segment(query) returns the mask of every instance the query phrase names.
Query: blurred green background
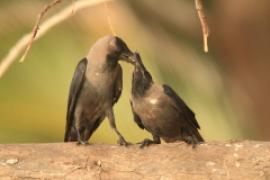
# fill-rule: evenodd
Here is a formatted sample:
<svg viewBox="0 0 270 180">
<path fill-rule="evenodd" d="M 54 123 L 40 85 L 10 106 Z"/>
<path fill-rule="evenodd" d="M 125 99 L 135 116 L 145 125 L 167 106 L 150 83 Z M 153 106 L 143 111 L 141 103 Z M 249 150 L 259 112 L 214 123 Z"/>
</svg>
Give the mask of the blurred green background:
<svg viewBox="0 0 270 180">
<path fill-rule="evenodd" d="M 266 140 L 270 138 L 269 124 L 270 104 L 269 92 L 270 82 L 269 60 L 270 56 L 270 20 L 270 2 L 266 0 L 250 2 L 242 0 L 221 0 L 209 1 L 205 4 L 211 32 L 208 54 L 203 53 L 201 29 L 193 1 L 189 0 L 117 0 L 108 4 L 110 10 L 109 15 L 117 35 L 124 39 L 132 50 L 140 52 L 143 60 L 157 82 L 171 85 L 194 111 L 201 127 L 201 132 L 207 141 L 212 140 L 241 139 L 253 139 Z M 98 38 L 111 33 L 107 20 L 105 5 L 101 4 L 78 12 L 72 17 L 51 29 L 47 34 L 33 44 L 32 48 L 24 63 L 15 63 L 0 80 L 0 143 L 15 143 L 56 142 L 63 141 L 68 90 L 71 79 L 76 65 L 87 53 L 92 45 Z M 48 0 L 0 0 L 0 59 L 5 56 L 20 37 L 31 30 L 35 22 L 37 15 L 45 4 L 52 1 Z M 121 63 L 124 70 L 124 89 L 120 100 L 115 106 L 117 125 L 128 141 L 136 142 L 150 135 L 143 131 L 134 123 L 129 104 L 132 68 L 129 64 Z M 89 142 L 108 143 L 116 143 L 116 136 L 105 119 L 102 125 L 93 135 Z M 64 1 L 45 16 L 50 17 L 71 3 L 71 1 Z"/>
</svg>

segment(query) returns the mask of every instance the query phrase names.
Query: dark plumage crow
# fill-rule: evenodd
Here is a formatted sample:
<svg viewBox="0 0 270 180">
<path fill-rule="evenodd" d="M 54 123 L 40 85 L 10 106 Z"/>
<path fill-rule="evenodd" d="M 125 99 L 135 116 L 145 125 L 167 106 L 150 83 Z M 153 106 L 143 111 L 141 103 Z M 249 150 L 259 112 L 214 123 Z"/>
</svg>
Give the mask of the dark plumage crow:
<svg viewBox="0 0 270 180">
<path fill-rule="evenodd" d="M 112 36 L 105 36 L 97 41 L 92 47 L 86 57 L 81 60 L 77 66 L 71 83 L 68 101 L 66 127 L 64 140 L 65 142 L 72 141 L 76 141 L 80 144 L 86 144 L 94 131 L 97 129 L 106 116 L 109 118 L 110 125 L 117 134 L 119 138 L 119 144 L 123 145 L 127 145 L 127 143 L 116 127 L 113 106 L 118 100 L 121 94 L 122 88 L 122 69 L 117 60 L 124 60 L 128 62 L 133 62 L 130 58 L 134 55 L 129 49 L 123 40 L 118 37 Z"/>
<path fill-rule="evenodd" d="M 172 88 L 167 85 L 160 85 L 154 82 L 150 74 L 146 69 L 143 64 L 138 53 L 135 53 L 135 69 L 133 73 L 132 88 L 132 96 L 131 103 L 134 119 L 137 124 L 140 128 L 145 129 L 151 133 L 153 137 L 153 140 L 145 139 L 142 143 L 141 147 L 143 147 L 153 143 L 160 144 L 160 136 L 166 142 L 173 142 L 178 140 L 182 140 L 189 144 L 196 144 L 204 141 L 198 130 L 200 127 L 196 119 L 194 114 L 191 110 L 185 103 L 176 93 Z"/>
</svg>

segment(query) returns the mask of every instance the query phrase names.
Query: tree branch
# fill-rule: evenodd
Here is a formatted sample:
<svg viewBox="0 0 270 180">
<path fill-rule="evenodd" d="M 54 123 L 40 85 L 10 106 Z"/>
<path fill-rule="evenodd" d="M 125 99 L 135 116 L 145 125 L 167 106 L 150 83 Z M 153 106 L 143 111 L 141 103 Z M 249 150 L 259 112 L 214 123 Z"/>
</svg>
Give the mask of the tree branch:
<svg viewBox="0 0 270 180">
<path fill-rule="evenodd" d="M 48 11 L 57 4 L 61 2 L 63 0 L 54 0 L 54 1 L 44 7 L 40 14 L 39 14 L 37 19 L 36 24 L 33 29 L 32 32 L 32 36 L 29 42 L 28 43 L 26 48 L 24 52 L 22 58 L 21 56 L 20 62 L 23 62 L 30 49 L 35 38 L 39 29 L 40 24 L 42 19 L 43 19 L 44 16 L 47 12 Z"/>
<path fill-rule="evenodd" d="M 208 179 L 268 179 L 270 176 L 270 142 L 264 142 L 244 141 L 242 142 L 215 142 L 203 144 L 194 149 L 184 143 L 177 143 L 154 145 L 144 149 L 140 149 L 137 145 L 132 145 L 128 147 L 123 147 L 115 145 L 102 145 L 94 144 L 87 146 L 79 146 L 74 143 L 31 144 L 25 145 L 0 145 L 0 179 L 18 179 L 22 178 L 29 179 L 123 179 L 185 179 L 193 180 Z"/>
<path fill-rule="evenodd" d="M 39 21 L 38 19 L 36 25 L 33 30 L 33 31 L 29 33 L 24 35 L 10 50 L 8 54 L 3 58 L 0 64 L 0 78 L 1 78 L 10 66 L 22 52 L 23 51 L 25 47 L 27 47 L 26 54 L 30 49 L 32 42 L 30 42 L 38 39 L 44 35 L 52 28 L 63 21 L 67 19 L 75 13 L 74 11 L 74 7 L 76 7 L 76 12 L 77 12 L 85 8 L 99 4 L 103 2 L 111 1 L 113 0 L 78 0 L 64 9 L 58 13 L 54 15 L 44 22 L 44 23 L 40 24 L 40 28 L 38 28 L 39 26 Z M 50 6 L 44 6 L 47 10 L 43 10 L 44 13 L 48 11 L 48 8 L 48 7 L 52 7 Z M 40 21 L 44 15 L 42 12 L 39 17 L 40 17 Z M 58 2 L 59 4 L 60 0 L 55 0 L 51 5 L 57 2 Z"/>
</svg>

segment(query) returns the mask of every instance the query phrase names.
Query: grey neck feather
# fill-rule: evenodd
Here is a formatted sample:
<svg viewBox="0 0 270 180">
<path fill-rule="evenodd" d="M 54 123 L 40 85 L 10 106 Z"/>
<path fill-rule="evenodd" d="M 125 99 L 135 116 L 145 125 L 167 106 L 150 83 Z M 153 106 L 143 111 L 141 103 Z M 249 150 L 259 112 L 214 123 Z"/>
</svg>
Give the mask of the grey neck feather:
<svg viewBox="0 0 270 180">
<path fill-rule="evenodd" d="M 137 97 L 141 96 L 145 96 L 144 95 L 146 92 L 151 86 L 153 82 L 151 74 L 147 71 L 142 62 L 140 61 L 141 62 L 136 62 L 135 67 L 135 69 L 133 73 L 132 88 L 132 92 L 133 96 Z"/>
</svg>

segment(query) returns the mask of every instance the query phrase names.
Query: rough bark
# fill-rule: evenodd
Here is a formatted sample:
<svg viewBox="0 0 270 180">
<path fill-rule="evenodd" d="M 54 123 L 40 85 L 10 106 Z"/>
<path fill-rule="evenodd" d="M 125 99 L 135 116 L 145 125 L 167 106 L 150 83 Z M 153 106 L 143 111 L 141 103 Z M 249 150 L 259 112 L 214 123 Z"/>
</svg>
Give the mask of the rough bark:
<svg viewBox="0 0 270 180">
<path fill-rule="evenodd" d="M 81 146 L 71 143 L 34 144 L 16 145 L 0 145 L 0 179 L 187 179 L 191 180 L 210 179 L 270 179 L 270 142 L 261 142 L 245 141 L 243 142 L 213 142 L 200 145 L 194 149 L 190 146 L 183 143 L 176 143 L 157 145 L 153 145 L 144 149 L 140 149 L 137 145 L 133 145 L 126 148 L 115 145 L 106 145 L 96 144 L 85 146 Z"/>
</svg>

